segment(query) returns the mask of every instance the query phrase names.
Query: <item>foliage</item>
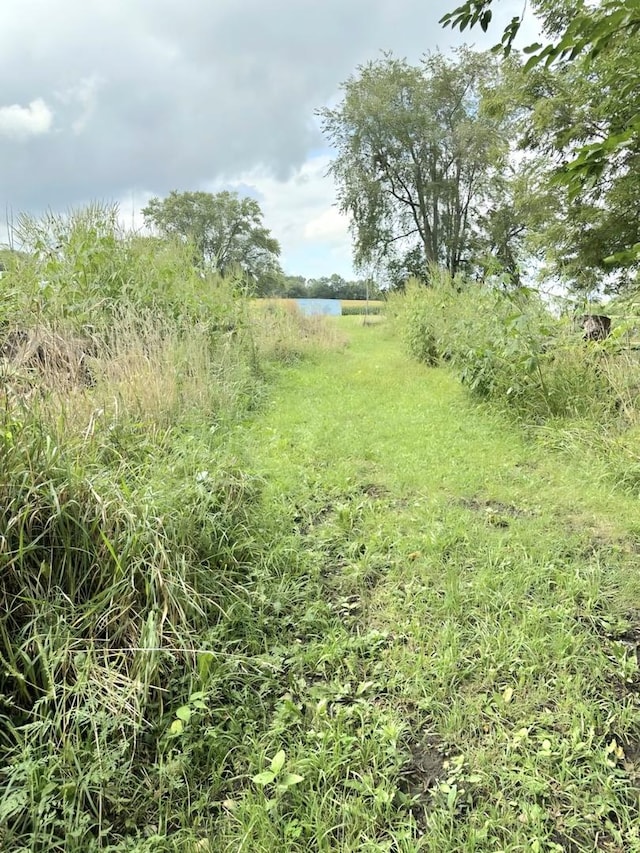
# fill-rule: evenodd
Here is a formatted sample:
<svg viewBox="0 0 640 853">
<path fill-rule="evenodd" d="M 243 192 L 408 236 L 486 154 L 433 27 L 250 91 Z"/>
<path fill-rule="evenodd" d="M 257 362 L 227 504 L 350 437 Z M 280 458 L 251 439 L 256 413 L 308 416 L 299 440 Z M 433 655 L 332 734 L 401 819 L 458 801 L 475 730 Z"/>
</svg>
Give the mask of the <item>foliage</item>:
<svg viewBox="0 0 640 853">
<path fill-rule="evenodd" d="M 633 212 L 640 199 L 640 183 L 637 176 L 638 146 L 631 144 L 618 150 L 616 157 L 603 162 L 598 179 L 582 183 L 579 192 L 567 193 L 557 179 L 567 161 L 578 156 L 585 146 L 591 146 L 614 128 L 628 125 L 637 111 L 635 90 L 627 91 L 620 84 L 621 76 L 640 75 L 638 56 L 639 39 L 636 35 L 593 59 L 588 66 L 580 59 L 553 70 L 537 70 L 526 75 L 520 89 L 522 101 L 527 111 L 521 127 L 521 146 L 534 152 L 540 165 L 538 187 L 533 192 L 540 198 L 548 195 L 547 214 L 531 224 L 531 244 L 544 256 L 551 274 L 560 277 L 582 292 L 595 292 L 605 283 L 608 290 L 619 290 L 633 287 L 637 266 L 635 254 L 627 250 L 640 242 L 640 232 Z"/>
<path fill-rule="evenodd" d="M 203 192 L 178 192 L 174 190 L 164 199 L 152 198 L 142 211 L 147 225 L 152 226 L 163 236 L 176 236 L 191 243 L 200 264 L 223 274 L 231 273 L 236 268 L 242 270 L 252 283 L 252 287 L 256 292 L 269 287 L 269 280 L 280 272 L 278 261 L 280 250 L 279 244 L 262 222 L 262 213 L 258 201 L 248 197 L 240 198 L 237 193 L 225 191 L 214 194 Z"/>
<path fill-rule="evenodd" d="M 595 7 L 590 7 L 580 0 L 564 0 L 559 4 L 544 0 L 534 0 L 533 9 L 543 17 L 547 32 L 561 36 L 557 42 L 543 46 L 539 44 L 532 45 L 525 51 L 530 54 L 529 67 L 534 67 L 544 60 L 547 67 L 556 60 L 574 59 L 584 52 L 591 60 L 620 39 L 640 32 L 640 17 L 633 0 L 608 0 Z M 457 27 L 462 31 L 479 23 L 485 33 L 492 20 L 492 0 L 468 0 L 460 6 L 443 17 L 440 22 L 446 26 Z M 523 19 L 515 17 L 505 29 L 502 40 L 503 51 L 509 55 Z"/>
<path fill-rule="evenodd" d="M 379 297 L 380 291 L 377 283 L 371 279 L 347 281 L 341 276 L 335 273 L 330 276 L 306 279 L 301 276 L 290 276 L 282 275 L 274 279 L 268 292 L 262 292 L 261 296 L 288 298 L 328 298 L 354 300 Z"/>
<path fill-rule="evenodd" d="M 556 41 L 544 45 L 534 44 L 524 50 L 531 55 L 526 67 L 528 71 L 543 62 L 547 68 L 554 62 L 566 63 L 570 68 L 576 62 L 587 80 L 598 65 L 615 63 L 616 79 L 611 90 L 607 87 L 596 89 L 624 102 L 633 102 L 638 86 L 640 68 L 636 53 L 626 53 L 631 62 L 621 61 L 620 54 L 624 53 L 628 42 L 636 43 L 640 27 L 640 14 L 635 0 L 608 0 L 591 6 L 581 0 L 570 0 L 559 5 L 548 0 L 537 0 L 532 7 L 544 20 L 547 33 L 556 37 Z M 637 156 L 640 122 L 635 108 L 621 117 L 615 108 L 600 122 L 595 118 L 597 132 L 588 139 L 584 139 L 569 161 L 564 163 L 561 178 L 568 191 L 569 199 L 575 199 L 586 189 L 607 184 L 607 174 L 618 167 L 619 160 Z M 491 0 L 469 0 L 442 18 L 442 23 L 463 29 L 479 24 L 485 31 L 492 20 Z M 514 17 L 505 29 L 502 40 L 502 49 L 508 56 L 522 20 Z M 635 258 L 638 251 L 629 244 L 625 251 L 632 250 Z"/>
<path fill-rule="evenodd" d="M 272 599 L 284 597 L 280 579 L 285 568 L 295 580 L 296 562 L 260 501 L 262 485 L 237 425 L 261 399 L 268 352 L 260 322 L 251 315 L 233 280 L 195 271 L 183 244 L 121 234 L 115 210 L 94 206 L 66 217 L 22 218 L 19 233 L 26 251 L 0 280 L 5 311 L 0 341 L 3 380 L 0 434 L 2 470 L 0 525 L 0 847 L 16 851 L 191 850 L 204 836 L 186 815 L 185 786 L 201 787 L 208 801 L 192 807 L 207 811 L 235 774 L 247 774 L 249 758 L 232 755 L 244 731 L 266 726 L 266 704 L 254 698 L 274 691 L 269 668 L 259 661 L 266 645 L 286 641 L 289 625 L 273 617 Z M 279 329 L 279 352 L 298 346 L 299 329 Z M 306 330 L 310 340 L 321 331 L 318 323 Z"/>
<path fill-rule="evenodd" d="M 364 300 L 368 298 L 374 299 L 379 297 L 380 291 L 376 283 L 371 279 L 362 279 L 355 281 L 347 281 L 342 277 L 336 274 L 308 280 L 305 296 L 313 298 L 333 298 L 343 300 Z"/>
<path fill-rule="evenodd" d="M 582 330 L 567 317 L 559 319 L 551 315 L 536 293 L 525 288 L 507 289 L 458 281 L 454 283 L 441 273 L 432 276 L 430 289 L 414 283 L 396 306 L 412 356 L 433 365 L 442 359 L 451 362 L 465 385 L 478 397 L 491 400 L 515 414 L 526 423 L 540 423 L 552 418 L 589 416 L 600 420 L 613 411 L 617 395 L 603 367 L 618 345 L 615 338 L 609 345 L 584 345 Z"/>
<path fill-rule="evenodd" d="M 430 366 L 438 364 L 442 354 L 440 351 L 433 321 L 431 300 L 424 300 L 422 292 L 423 288 L 418 280 L 412 279 L 407 283 L 404 293 L 402 310 L 403 316 L 403 335 L 409 354 L 414 358 Z"/>
<path fill-rule="evenodd" d="M 489 56 L 464 50 L 452 61 L 439 54 L 428 55 L 417 68 L 390 55 L 361 67 L 343 86 L 344 97 L 339 107 L 320 110 L 326 135 L 338 153 L 330 169 L 337 183 L 341 210 L 352 217 L 356 264 L 414 265 L 413 255 L 423 271 L 430 262 L 439 262 L 455 273 L 468 259 L 471 220 L 488 195 L 491 175 L 499 168 L 505 149 L 499 121 L 484 114 L 480 104 L 483 88 L 495 82 L 497 70 Z"/>
<path fill-rule="evenodd" d="M 195 267 L 189 248 L 178 241 L 136 236 L 123 230 L 119 224 L 117 207 L 95 204 L 66 215 L 49 213 L 40 218 L 27 215 L 20 215 L 12 238 L 23 250 L 2 280 L 3 298 L 2 313 L 5 321 L 24 313 L 30 318 L 37 317 L 72 323 L 76 326 L 106 324 L 126 306 L 172 316 L 183 322 L 205 322 L 214 327 L 236 322 L 229 317 L 235 314 L 241 304 L 233 295 L 241 284 L 228 277 L 226 281 L 212 273 L 203 274 Z"/>
<path fill-rule="evenodd" d="M 443 271 L 433 270 L 429 289 L 416 282 L 410 283 L 404 294 L 394 294 L 387 303 L 387 311 L 400 326 L 410 355 L 429 365 L 450 364 L 474 397 L 491 402 L 529 428 L 548 447 L 570 453 L 577 458 L 588 456 L 605 462 L 608 479 L 636 494 L 640 483 L 640 462 L 637 451 L 637 438 L 640 425 L 640 363 L 637 340 L 640 319 L 637 305 L 630 296 L 616 299 L 604 309 L 596 305 L 585 305 L 582 309 L 595 314 L 606 310 L 615 320 L 611 336 L 603 342 L 584 342 L 580 323 L 568 315 L 560 317 L 551 314 L 538 295 L 524 288 L 514 289 L 452 281 Z"/>
</svg>

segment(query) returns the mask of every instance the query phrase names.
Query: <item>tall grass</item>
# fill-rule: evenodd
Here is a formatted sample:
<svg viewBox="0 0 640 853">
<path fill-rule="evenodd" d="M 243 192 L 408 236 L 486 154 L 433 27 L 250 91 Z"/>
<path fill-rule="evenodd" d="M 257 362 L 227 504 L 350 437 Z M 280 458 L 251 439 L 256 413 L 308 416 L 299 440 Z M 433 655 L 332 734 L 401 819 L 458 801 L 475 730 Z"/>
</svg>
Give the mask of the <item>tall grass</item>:
<svg viewBox="0 0 640 853">
<path fill-rule="evenodd" d="M 254 300 L 251 307 L 251 316 L 259 329 L 257 337 L 257 351 L 260 360 L 291 363 L 322 350 L 332 350 L 346 344 L 346 337 L 336 326 L 320 315 L 305 315 L 293 299 Z"/>
<path fill-rule="evenodd" d="M 569 316 L 559 317 L 552 314 L 536 292 L 523 288 L 509 290 L 452 278 L 444 271 L 432 269 L 428 287 L 416 281 L 409 282 L 405 293 L 391 299 L 389 304 L 412 356 L 430 365 L 449 363 L 474 395 L 500 407 L 527 426 L 534 426 L 545 441 L 583 453 L 588 448 L 607 458 L 617 482 L 637 489 L 640 479 L 635 440 L 640 423 L 640 360 L 628 344 L 623 326 L 616 328 L 610 338 L 602 342 L 585 342 L 580 328 Z"/>
<path fill-rule="evenodd" d="M 235 752 L 245 730 L 261 720 L 262 706 L 246 696 L 262 690 L 268 674 L 252 661 L 280 626 L 268 619 L 255 599 L 259 589 L 263 601 L 285 565 L 296 562 L 278 544 L 272 521 L 260 503 L 261 484 L 251 473 L 251 454 L 233 426 L 261 399 L 265 357 L 299 357 L 299 326 L 264 323 L 249 314 L 240 282 L 200 273 L 193 265 L 189 247 L 122 234 L 112 209 L 96 206 L 70 216 L 20 220 L 18 233 L 24 253 L 14 254 L 2 282 L 0 452 L 0 849 L 58 851 L 192 849 L 202 835 L 186 816 L 210 806 L 188 807 L 189 785 L 200 778 L 210 797 L 226 788 L 237 771 Z M 315 335 L 324 341 L 322 328 L 305 325 L 308 349 Z"/>
</svg>

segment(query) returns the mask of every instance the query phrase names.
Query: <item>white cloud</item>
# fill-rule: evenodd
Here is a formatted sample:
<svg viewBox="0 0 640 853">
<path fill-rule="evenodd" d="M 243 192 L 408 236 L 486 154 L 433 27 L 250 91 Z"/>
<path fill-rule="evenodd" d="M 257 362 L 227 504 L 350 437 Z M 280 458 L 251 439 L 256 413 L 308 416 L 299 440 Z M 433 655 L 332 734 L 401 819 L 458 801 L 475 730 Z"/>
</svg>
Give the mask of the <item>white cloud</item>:
<svg viewBox="0 0 640 853">
<path fill-rule="evenodd" d="M 82 78 L 78 83 L 60 92 L 56 92 L 56 96 L 60 103 L 74 107 L 79 110 L 71 123 L 71 127 L 74 134 L 80 134 L 87 126 L 97 107 L 97 93 L 102 80 L 97 74 Z"/>
<path fill-rule="evenodd" d="M 351 276 L 351 250 L 346 224 L 336 211 L 334 182 L 325 176 L 329 158 L 317 155 L 324 141 L 313 111 L 340 98 L 340 84 L 361 64 L 389 49 L 415 63 L 424 52 L 438 47 L 445 51 L 470 39 L 482 48 L 498 40 L 504 24 L 521 11 L 522 0 L 501 0 L 488 34 L 443 30 L 437 22 L 455 0 L 326 0 L 322 4 L 292 0 L 190 0 L 186 3 L 159 0 L 0 0 L 0 76 L 5 106 L 0 103 L 0 181 L 4 203 L 17 212 L 67 208 L 91 200 L 121 200 L 121 221 L 140 227 L 140 210 L 150 194 L 164 197 L 169 191 L 232 188 L 255 194 L 264 210 L 265 223 L 281 242 L 286 272 L 315 276 L 335 272 Z"/>
<path fill-rule="evenodd" d="M 29 103 L 26 107 L 16 104 L 0 107 L 0 135 L 16 139 L 23 139 L 48 133 L 53 123 L 53 113 L 43 99 L 37 98 Z"/>
<path fill-rule="evenodd" d="M 348 231 L 348 219 L 339 213 L 335 205 L 335 189 L 333 181 L 326 173 L 331 158 L 326 154 L 319 154 L 309 159 L 286 180 L 278 180 L 263 167 L 239 176 L 237 180 L 224 183 L 219 181 L 207 187 L 212 193 L 224 188 L 238 191 L 242 195 L 250 194 L 257 198 L 264 214 L 264 222 L 281 244 L 283 267 L 287 273 L 316 277 L 336 272 L 348 278 L 352 278 L 351 241 Z"/>
<path fill-rule="evenodd" d="M 324 211 L 307 223 L 304 229 L 304 236 L 310 240 L 323 240 L 331 244 L 339 244 L 349 239 L 349 218 L 343 214 L 334 206 Z"/>
<path fill-rule="evenodd" d="M 442 29 L 437 22 L 454 0 L 326 0 L 321 4 L 294 0 L 190 0 L 186 3 L 163 0 L 0 0 L 0 76 L 5 104 L 30 105 L 5 108 L 0 136 L 0 181 L 4 199 L 17 210 L 61 209 L 87 198 L 119 198 L 144 187 L 162 196 L 172 189 L 198 189 L 214 180 L 227 180 L 260 167 L 286 181 L 323 142 L 313 111 L 336 98 L 340 83 L 360 64 L 388 49 L 415 62 L 424 52 L 438 47 L 445 50 L 468 39 L 469 35 Z M 502 0 L 488 36 L 474 30 L 472 40 L 487 47 L 500 36 L 500 16 L 519 13 L 522 0 Z M 53 124 L 51 110 L 55 110 L 55 131 L 40 138 L 37 152 L 25 144 L 18 151 L 11 137 L 46 131 Z M 31 100 L 37 92 L 42 102 Z"/>
</svg>

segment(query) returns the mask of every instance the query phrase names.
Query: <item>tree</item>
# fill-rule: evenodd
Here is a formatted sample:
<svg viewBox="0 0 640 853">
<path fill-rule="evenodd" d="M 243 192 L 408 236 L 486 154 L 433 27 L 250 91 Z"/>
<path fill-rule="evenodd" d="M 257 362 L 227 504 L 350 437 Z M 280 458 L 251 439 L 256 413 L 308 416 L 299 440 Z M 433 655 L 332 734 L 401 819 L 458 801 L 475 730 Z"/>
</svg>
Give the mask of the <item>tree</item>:
<svg viewBox="0 0 640 853">
<path fill-rule="evenodd" d="M 426 57 L 418 68 L 390 55 L 359 68 L 358 75 L 343 83 L 344 99 L 338 107 L 320 110 L 324 131 L 338 153 L 330 169 L 337 182 L 340 210 L 351 215 L 357 267 L 380 263 L 390 270 L 401 267 L 405 258 L 419 263 L 424 271 L 430 262 L 444 264 L 453 274 L 466 263 L 473 215 L 488 197 L 491 178 L 498 170 L 508 147 L 500 132 L 500 122 L 484 114 L 481 105 L 483 87 L 492 83 L 499 71 L 490 56 L 463 49 L 453 61 L 437 53 Z"/>
<path fill-rule="evenodd" d="M 166 199 L 152 198 L 142 211 L 147 225 L 155 227 L 164 237 L 174 235 L 192 242 L 200 264 L 224 273 L 234 268 L 240 268 L 250 277 L 259 291 L 261 281 L 267 280 L 280 271 L 278 260 L 280 249 L 279 243 L 262 223 L 262 212 L 257 201 L 250 198 L 240 198 L 236 193 L 225 191 L 215 194 L 203 192 L 182 192 L 172 191 Z"/>
<path fill-rule="evenodd" d="M 587 6 L 582 0 L 532 0 L 532 8 L 540 17 L 548 43 L 524 48 L 530 59 L 524 63 L 517 57 L 509 64 L 502 93 L 493 93 L 494 101 L 507 100 L 511 111 L 519 115 L 511 137 L 517 138 L 529 171 L 532 203 L 516 192 L 515 214 L 525 226 L 515 240 L 537 256 L 543 272 L 584 293 L 601 289 L 617 291 L 634 285 L 640 253 L 640 229 L 636 214 L 640 201 L 640 121 L 636 98 L 640 85 L 640 8 L 636 0 Z M 491 0 L 471 0 L 445 17 L 445 23 L 462 28 L 479 24 L 486 30 L 490 24 Z M 509 54 L 521 19 L 514 19 L 506 30 L 497 51 Z"/>
<path fill-rule="evenodd" d="M 584 57 L 546 69 L 534 69 L 525 76 L 523 98 L 530 108 L 522 136 L 523 147 L 536 153 L 545 163 L 549 193 L 555 197 L 545 221 L 537 229 L 539 242 L 546 244 L 546 252 L 553 274 L 566 278 L 577 290 L 590 291 L 605 283 L 609 290 L 626 289 L 633 280 L 638 258 L 633 248 L 640 243 L 640 224 L 636 215 L 640 204 L 640 137 L 628 145 L 618 147 L 615 155 L 604 158 L 597 175 L 568 191 L 564 178 L 567 163 L 575 162 L 582 151 L 598 146 L 610 136 L 612 128 L 631 125 L 637 113 L 637 95 L 623 85 L 625 76 L 634 76 L 640 80 L 640 35 L 633 35 L 592 59 Z"/>
<path fill-rule="evenodd" d="M 280 282 L 280 288 L 273 294 L 288 298 L 295 298 L 306 297 L 308 294 L 306 289 L 307 285 L 306 279 L 302 276 L 282 275 Z"/>
<path fill-rule="evenodd" d="M 532 0 L 532 9 L 541 17 L 545 32 L 557 40 L 544 46 L 536 43 L 525 49 L 531 56 L 529 67 L 544 61 L 547 66 L 559 59 L 574 59 L 581 54 L 594 58 L 621 38 L 625 38 L 640 32 L 640 9 L 636 0 L 605 0 L 596 6 L 588 6 L 584 0 Z M 443 16 L 440 22 L 445 26 L 458 27 L 461 31 L 479 24 L 486 33 L 492 19 L 492 7 L 495 0 L 466 0 L 461 5 Z M 523 16 L 517 16 L 504 28 L 500 48 L 507 56 L 510 52 L 523 20 Z"/>
<path fill-rule="evenodd" d="M 533 10 L 541 17 L 545 33 L 554 40 L 544 45 L 537 43 L 524 49 L 531 56 L 525 68 L 529 70 L 542 63 L 548 68 L 553 62 L 572 62 L 580 57 L 584 68 L 599 58 L 615 51 L 640 33 L 640 6 L 637 0 L 605 0 L 591 7 L 583 0 L 532 0 Z M 640 149 L 640 116 L 636 110 L 634 114 L 626 117 L 624 121 L 612 120 L 600 138 L 585 144 L 579 149 L 573 159 L 564 165 L 563 178 L 571 197 L 577 196 L 584 186 L 593 186 L 616 159 L 621 151 Z M 479 24 L 486 32 L 491 22 L 493 0 L 468 0 L 445 16 L 440 21 L 446 26 L 458 27 L 462 30 Z M 616 87 L 617 93 L 623 98 L 634 97 L 640 87 L 639 65 L 635 62 L 630 68 L 619 66 L 620 77 Z M 499 49 L 508 55 L 522 23 L 522 17 L 514 17 L 504 30 Z"/>
</svg>

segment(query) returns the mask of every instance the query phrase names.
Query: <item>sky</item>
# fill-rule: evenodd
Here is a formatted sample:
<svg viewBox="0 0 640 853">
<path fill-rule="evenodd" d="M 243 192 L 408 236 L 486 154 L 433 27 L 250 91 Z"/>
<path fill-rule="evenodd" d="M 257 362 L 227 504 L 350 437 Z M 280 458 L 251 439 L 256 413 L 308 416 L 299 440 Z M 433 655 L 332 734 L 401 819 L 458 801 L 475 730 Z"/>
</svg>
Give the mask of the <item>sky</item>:
<svg viewBox="0 0 640 853">
<path fill-rule="evenodd" d="M 65 211 L 95 201 L 118 203 L 124 225 L 142 227 L 141 209 L 152 196 L 164 197 L 171 191 L 232 189 L 259 200 L 266 225 L 281 244 L 284 271 L 309 278 L 337 273 L 348 278 L 354 277 L 347 219 L 337 211 L 335 186 L 326 173 L 333 155 L 322 136 L 315 110 L 340 99 L 340 86 L 359 66 L 388 50 L 413 62 L 435 48 L 446 52 L 466 42 L 482 50 L 498 41 L 504 24 L 522 11 L 523 0 L 499 0 L 490 32 L 457 33 L 438 25 L 439 18 L 458 4 L 457 0 L 176 0 L 0 0 L 0 202 L 4 221 L 21 212 Z M 535 21 L 525 20 L 522 44 L 535 39 Z M 6 225 L 0 224 L 0 242 L 7 239 Z"/>
</svg>

